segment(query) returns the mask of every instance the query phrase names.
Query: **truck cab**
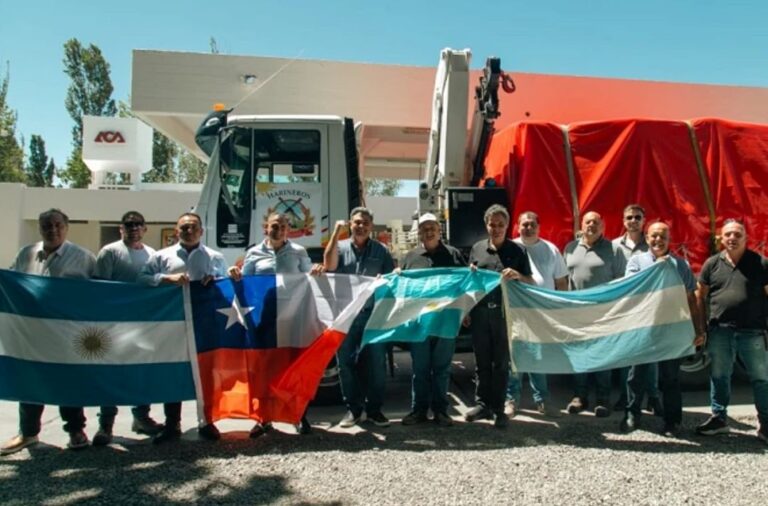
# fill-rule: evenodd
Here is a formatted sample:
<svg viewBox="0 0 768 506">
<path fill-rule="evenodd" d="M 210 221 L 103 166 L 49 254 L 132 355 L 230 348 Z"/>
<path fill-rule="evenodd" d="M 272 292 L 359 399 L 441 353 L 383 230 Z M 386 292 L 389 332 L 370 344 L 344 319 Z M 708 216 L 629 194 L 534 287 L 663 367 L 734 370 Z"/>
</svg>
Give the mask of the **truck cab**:
<svg viewBox="0 0 768 506">
<path fill-rule="evenodd" d="M 245 250 L 263 239 L 265 222 L 271 212 L 285 213 L 291 221 L 290 239 L 306 248 L 313 261 L 321 261 L 323 249 L 336 220 L 348 218 L 350 210 L 359 205 L 362 200 L 354 127 L 350 119 L 334 116 L 245 116 L 229 115 L 229 111 L 219 109 L 210 114 L 197 130 L 196 142 L 210 158 L 207 174 L 196 210 L 202 217 L 205 224 L 204 243 L 222 252 L 229 263 L 234 264 L 242 260 Z"/>
</svg>

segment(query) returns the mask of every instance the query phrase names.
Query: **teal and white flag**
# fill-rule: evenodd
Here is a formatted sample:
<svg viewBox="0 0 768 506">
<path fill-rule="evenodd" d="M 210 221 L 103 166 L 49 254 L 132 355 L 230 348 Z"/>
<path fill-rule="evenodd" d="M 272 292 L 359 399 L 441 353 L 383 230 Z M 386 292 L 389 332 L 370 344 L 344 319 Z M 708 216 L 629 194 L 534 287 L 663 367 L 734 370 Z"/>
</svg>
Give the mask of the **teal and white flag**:
<svg viewBox="0 0 768 506">
<path fill-rule="evenodd" d="M 631 276 L 589 289 L 571 292 L 555 291 L 515 282 L 504 283 L 505 301 L 513 369 L 523 372 L 548 373 L 577 373 L 604 370 L 682 357 L 693 353 L 694 330 L 683 282 L 671 262 L 661 261 L 651 267 Z"/>
<path fill-rule="evenodd" d="M 374 293 L 375 304 L 363 334 L 363 344 L 387 342 L 421 342 L 431 335 L 446 338 L 456 338 L 463 319 L 476 303 L 500 284 L 500 273 L 482 270 L 473 272 L 468 268 L 432 268 L 430 269 L 406 270 L 399 274 L 392 274 L 385 276 L 387 283 L 377 288 Z"/>
</svg>

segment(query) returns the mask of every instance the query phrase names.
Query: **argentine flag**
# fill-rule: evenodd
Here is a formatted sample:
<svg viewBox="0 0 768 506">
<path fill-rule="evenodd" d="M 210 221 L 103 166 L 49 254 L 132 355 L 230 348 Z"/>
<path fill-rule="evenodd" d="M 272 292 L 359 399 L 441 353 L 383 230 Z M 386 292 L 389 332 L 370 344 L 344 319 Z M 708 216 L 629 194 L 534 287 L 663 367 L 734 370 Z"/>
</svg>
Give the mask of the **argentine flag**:
<svg viewBox="0 0 768 506">
<path fill-rule="evenodd" d="M 504 283 L 504 288 L 512 365 L 516 371 L 542 373 L 577 373 L 604 370 L 682 357 L 693 353 L 694 329 L 682 280 L 670 261 L 658 261 L 651 267 L 631 276 L 589 289 L 571 292 L 555 291 L 520 283 Z"/>
<path fill-rule="evenodd" d="M 33 403 L 72 406 L 136 405 L 196 399 L 188 345 L 183 290 L 178 287 L 149 287 L 126 283 L 44 277 L 0 269 L 0 398 Z"/>
<path fill-rule="evenodd" d="M 431 336 L 455 339 L 463 319 L 474 306 L 489 292 L 498 286 L 501 278 L 499 273 L 483 270 L 472 271 L 468 268 L 431 268 L 403 271 L 399 274 L 390 274 L 384 277 L 387 283 L 377 287 L 374 292 L 375 304 L 363 335 L 363 344 L 387 342 L 420 342 Z"/>
</svg>

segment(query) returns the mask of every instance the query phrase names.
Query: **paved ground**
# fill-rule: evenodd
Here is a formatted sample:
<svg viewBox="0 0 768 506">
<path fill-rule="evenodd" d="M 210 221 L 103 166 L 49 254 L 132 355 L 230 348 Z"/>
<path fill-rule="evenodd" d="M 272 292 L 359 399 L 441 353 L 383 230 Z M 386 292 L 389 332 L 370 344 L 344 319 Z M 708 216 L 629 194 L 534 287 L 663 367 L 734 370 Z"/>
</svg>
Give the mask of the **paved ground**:
<svg viewBox="0 0 768 506">
<path fill-rule="evenodd" d="M 194 403 L 185 403 L 183 417 L 184 439 L 178 444 L 155 448 L 148 439 L 131 433 L 129 409 L 122 410 L 114 430 L 118 436 L 113 446 L 74 452 L 63 449 L 67 441 L 55 408 L 46 409 L 40 446 L 0 460 L 0 504 L 71 504 L 75 503 L 166 504 L 370 504 L 485 504 L 489 503 L 576 504 L 606 503 L 611 504 L 759 504 L 767 502 L 768 447 L 753 436 L 756 423 L 749 385 L 736 385 L 731 412 L 733 434 L 709 439 L 693 435 L 693 426 L 707 418 L 708 403 L 706 391 L 686 392 L 685 431 L 678 439 L 660 437 L 661 420 L 643 417 L 644 429 L 628 435 L 618 433 L 619 414 L 600 420 L 588 414 L 547 419 L 525 409 L 504 432 L 485 422 L 470 424 L 459 421 L 471 397 L 472 354 L 456 354 L 451 392 L 456 425 L 448 429 L 431 426 L 376 428 L 366 423 L 347 431 L 334 426 L 345 410 L 340 406 L 313 406 L 309 413 L 316 431 L 310 436 L 297 436 L 290 425 L 278 425 L 279 430 L 257 440 L 248 439 L 249 421 L 222 421 L 218 425 L 225 434 L 221 443 L 197 442 Z M 406 354 L 398 354 L 395 375 L 388 384 L 386 413 L 395 421 L 409 411 L 409 364 Z M 16 404 L 0 401 L 0 438 L 11 437 L 17 430 Z M 554 403 L 562 408 L 571 396 L 566 377 L 552 380 Z M 96 431 L 95 409 L 87 409 L 89 436 Z M 162 418 L 162 406 L 153 406 L 153 416 Z M 526 390 L 524 404 L 532 402 Z"/>
</svg>

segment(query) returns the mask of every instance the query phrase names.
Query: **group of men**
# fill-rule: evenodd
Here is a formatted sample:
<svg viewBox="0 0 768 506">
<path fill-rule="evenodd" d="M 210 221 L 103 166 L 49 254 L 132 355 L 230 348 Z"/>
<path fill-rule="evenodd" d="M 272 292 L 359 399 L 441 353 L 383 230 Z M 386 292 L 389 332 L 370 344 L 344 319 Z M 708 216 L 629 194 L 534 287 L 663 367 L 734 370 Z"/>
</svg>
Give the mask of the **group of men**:
<svg viewBox="0 0 768 506">
<path fill-rule="evenodd" d="M 288 239 L 289 218 L 274 212 L 267 219 L 264 240 L 246 251 L 243 267 L 228 267 L 222 254 L 202 244 L 203 224 L 198 214 L 184 213 L 176 223 L 177 244 L 155 251 L 142 241 L 147 229 L 143 215 L 135 210 L 123 214 L 120 227 L 121 239 L 104 247 L 97 256 L 66 240 L 70 220 L 62 211 L 53 208 L 39 215 L 40 242 L 22 248 L 12 266 L 14 270 L 43 276 L 135 282 L 151 285 L 202 283 L 229 276 L 238 281 L 243 275 L 273 273 L 332 273 L 377 276 L 409 269 L 467 266 L 499 272 L 503 280 L 527 283 L 558 290 L 578 290 L 593 287 L 652 266 L 657 261 L 672 261 L 684 283 L 696 336 L 695 346 L 706 345 L 712 361 L 711 382 L 712 417 L 696 429 L 704 436 L 728 432 L 727 409 L 730 398 L 730 380 L 736 355 L 740 357 L 751 380 L 759 420 L 758 437 L 768 443 L 768 345 L 767 330 L 768 260 L 746 247 L 746 229 L 740 221 L 727 220 L 722 229 L 723 251 L 708 259 L 697 282 L 686 261 L 670 252 L 670 228 L 665 222 L 652 222 L 644 231 L 645 211 L 634 203 L 623 210 L 624 234 L 612 242 L 604 237 L 604 221 L 598 212 L 588 212 L 582 217 L 580 237 L 566 245 L 562 255 L 554 244 L 539 236 L 539 217 L 533 211 L 522 212 L 517 219 L 518 238 L 509 239 L 510 216 L 505 208 L 494 204 L 483 214 L 488 237 L 474 244 L 467 259 L 456 249 L 442 242 L 440 221 L 432 214 L 423 214 L 418 221 L 419 246 L 408 253 L 398 268 L 385 244 L 371 238 L 374 214 L 364 206 L 351 210 L 349 221 L 337 221 L 320 264 L 312 264 L 304 248 Z M 505 428 L 520 406 L 523 374 L 512 372 L 501 286 L 484 296 L 463 322 L 470 327 L 476 362 L 476 404 L 464 416 L 468 422 L 489 418 L 497 428 Z M 383 411 L 386 377 L 386 344 L 361 346 L 363 331 L 374 306 L 370 300 L 357 316 L 337 354 L 342 393 L 347 412 L 338 425 L 349 428 L 365 419 L 382 428 L 391 424 Z M 656 414 L 664 417 L 664 434 L 677 435 L 682 418 L 682 399 L 679 378 L 679 358 L 655 364 L 640 364 L 619 372 L 621 396 L 613 408 L 625 411 L 620 427 L 625 433 L 638 428 L 645 395 Z M 413 366 L 411 411 L 401 421 L 408 426 L 431 422 L 443 427 L 452 425 L 447 394 L 455 340 L 433 336 L 410 347 Z M 153 436 L 153 443 L 163 443 L 180 438 L 181 402 L 164 404 L 165 424 L 159 424 L 150 417 L 149 406 L 133 407 L 133 431 Z M 21 402 L 19 406 L 20 433 L 2 446 L 0 453 L 10 454 L 37 443 L 43 406 Z M 90 443 L 84 431 L 86 421 L 82 407 L 59 407 L 71 450 L 85 447 Z M 599 418 L 610 415 L 611 370 L 592 373 L 596 391 L 593 413 Z M 529 374 L 536 408 L 544 416 L 561 416 L 549 400 L 546 375 Z M 574 380 L 574 395 L 565 410 L 573 415 L 588 408 L 589 374 L 576 374 Z M 99 428 L 93 439 L 94 447 L 110 444 L 117 407 L 104 406 L 99 412 Z M 216 441 L 221 435 L 214 424 L 202 419 L 197 430 L 202 438 Z M 271 420 L 260 420 L 251 431 L 251 437 L 259 437 L 271 430 Z M 312 432 L 305 414 L 296 428 L 300 434 Z M 347 225 L 351 236 L 347 239 L 339 239 Z"/>
</svg>

